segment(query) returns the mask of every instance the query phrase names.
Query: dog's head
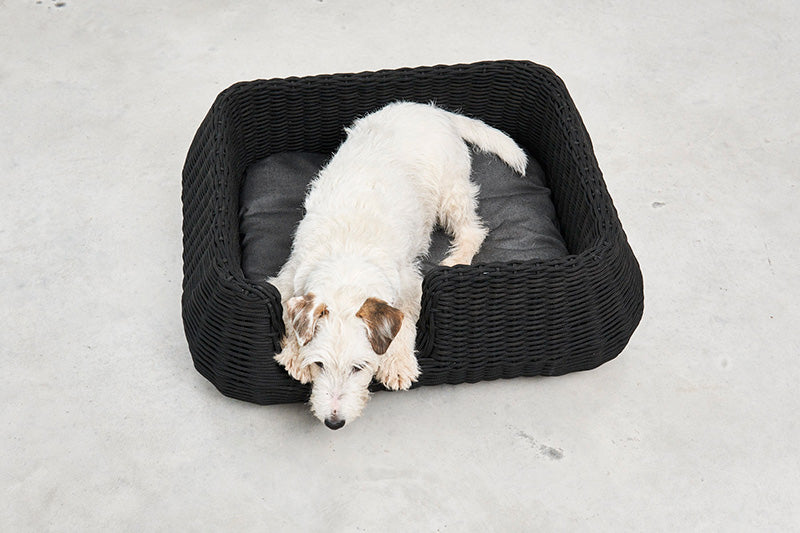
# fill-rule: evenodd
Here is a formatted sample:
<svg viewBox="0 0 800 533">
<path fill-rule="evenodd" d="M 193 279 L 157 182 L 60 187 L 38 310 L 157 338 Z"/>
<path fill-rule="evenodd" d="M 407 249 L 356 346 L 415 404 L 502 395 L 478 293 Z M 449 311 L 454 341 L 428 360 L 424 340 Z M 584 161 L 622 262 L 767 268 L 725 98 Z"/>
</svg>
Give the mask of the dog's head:
<svg viewBox="0 0 800 533">
<path fill-rule="evenodd" d="M 339 429 L 348 421 L 360 415 L 369 397 L 369 386 L 390 344 L 399 331 L 403 318 L 402 312 L 384 301 L 376 298 L 367 298 L 357 311 L 342 312 L 331 308 L 310 293 L 304 295 L 291 298 L 288 302 L 287 313 L 299 347 L 300 365 L 308 369 L 312 383 L 312 391 L 310 400 L 312 412 L 331 429 Z"/>
</svg>

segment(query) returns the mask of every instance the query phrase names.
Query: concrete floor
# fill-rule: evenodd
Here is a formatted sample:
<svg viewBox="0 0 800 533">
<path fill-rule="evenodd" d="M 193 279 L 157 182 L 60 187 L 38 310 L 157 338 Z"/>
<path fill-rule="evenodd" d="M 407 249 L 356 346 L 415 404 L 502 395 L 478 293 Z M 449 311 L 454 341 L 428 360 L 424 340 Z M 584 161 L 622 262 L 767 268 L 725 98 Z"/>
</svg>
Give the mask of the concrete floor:
<svg viewBox="0 0 800 533">
<path fill-rule="evenodd" d="M 798 428 L 800 360 L 798 255 L 800 8 L 797 2 L 555 2 L 469 1 L 123 2 L 30 0 L 0 2 L 0 236 L 0 319 L 2 466 L 0 470 L 0 531 L 777 531 L 800 530 L 800 432 Z M 523 379 L 375 395 L 363 418 L 335 434 L 314 420 L 303 405 L 260 407 L 224 398 L 192 368 L 180 320 L 181 248 L 180 174 L 188 144 L 217 93 L 238 80 L 472 61 L 518 57 L 549 65 L 563 77 L 584 117 L 613 198 L 645 275 L 647 311 L 624 354 L 598 370 L 555 378 Z"/>
</svg>

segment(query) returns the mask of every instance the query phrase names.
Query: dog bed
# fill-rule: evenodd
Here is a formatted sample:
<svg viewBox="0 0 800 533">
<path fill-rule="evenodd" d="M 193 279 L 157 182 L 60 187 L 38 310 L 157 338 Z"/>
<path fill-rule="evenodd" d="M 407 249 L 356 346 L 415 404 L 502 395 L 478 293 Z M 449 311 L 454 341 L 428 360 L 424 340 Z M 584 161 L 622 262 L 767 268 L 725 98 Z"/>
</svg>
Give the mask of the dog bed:
<svg viewBox="0 0 800 533">
<path fill-rule="evenodd" d="M 417 327 L 417 351 L 422 373 L 418 385 L 452 384 L 521 376 L 552 375 L 591 369 L 619 355 L 640 321 L 643 308 L 642 276 L 604 183 L 587 133 L 563 82 L 548 68 L 524 61 L 496 61 L 473 64 L 242 82 L 222 92 L 201 124 L 189 150 L 183 173 L 183 214 L 184 270 L 182 308 L 186 336 L 196 369 L 226 395 L 259 404 L 305 401 L 310 389 L 294 380 L 273 360 L 284 331 L 279 293 L 264 280 L 288 257 L 292 229 L 302 214 L 298 209 L 305 183 L 344 139 L 344 125 L 395 100 L 427 102 L 480 119 L 510 134 L 534 159 L 526 186 L 536 185 L 535 192 L 511 193 L 511 199 L 529 198 L 535 205 L 533 222 L 520 218 L 516 208 L 493 209 L 501 218 L 487 221 L 498 242 L 489 239 L 471 266 L 436 267 L 436 242 L 446 247 L 445 237 L 436 237 L 425 272 L 421 315 Z M 486 169 L 502 164 L 485 155 L 475 154 L 473 177 L 493 185 L 505 178 Z M 508 234 L 517 240 L 503 240 L 504 223 Z"/>
</svg>

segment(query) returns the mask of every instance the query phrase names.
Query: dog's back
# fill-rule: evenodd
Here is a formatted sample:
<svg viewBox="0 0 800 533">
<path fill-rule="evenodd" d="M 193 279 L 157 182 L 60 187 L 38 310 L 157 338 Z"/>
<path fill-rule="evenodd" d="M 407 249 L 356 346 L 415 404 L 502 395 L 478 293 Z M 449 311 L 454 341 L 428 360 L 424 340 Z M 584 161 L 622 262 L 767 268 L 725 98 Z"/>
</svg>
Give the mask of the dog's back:
<svg viewBox="0 0 800 533">
<path fill-rule="evenodd" d="M 471 159 L 466 141 L 495 154 L 521 173 L 525 171 L 526 155 L 509 136 L 479 121 L 445 111 L 432 105 L 398 101 L 358 120 L 347 131 L 347 140 L 313 182 L 305 202 L 306 216 L 296 235 L 296 246 L 304 240 L 341 246 L 343 251 L 348 249 L 390 255 L 401 261 L 412 261 L 427 251 L 431 232 L 437 220 L 446 225 L 452 197 L 467 195 L 476 203 L 477 188 L 469 182 Z M 326 220 L 324 224 L 311 223 L 313 219 Z"/>
</svg>

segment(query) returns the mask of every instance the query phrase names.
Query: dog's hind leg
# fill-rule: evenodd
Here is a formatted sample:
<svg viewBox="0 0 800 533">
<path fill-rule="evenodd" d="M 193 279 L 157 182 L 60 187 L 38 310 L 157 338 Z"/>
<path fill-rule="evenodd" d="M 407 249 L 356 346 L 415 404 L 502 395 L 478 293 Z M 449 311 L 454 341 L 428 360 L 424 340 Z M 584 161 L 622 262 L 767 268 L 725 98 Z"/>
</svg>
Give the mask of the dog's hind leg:
<svg viewBox="0 0 800 533">
<path fill-rule="evenodd" d="M 458 264 L 468 265 L 479 250 L 488 232 L 477 213 L 479 187 L 470 180 L 470 159 L 468 155 L 461 164 L 449 170 L 454 173 L 451 180 L 447 180 L 447 190 L 443 192 L 438 214 L 439 222 L 452 237 L 452 244 L 448 254 L 440 264 L 444 266 L 452 266 Z"/>
</svg>

